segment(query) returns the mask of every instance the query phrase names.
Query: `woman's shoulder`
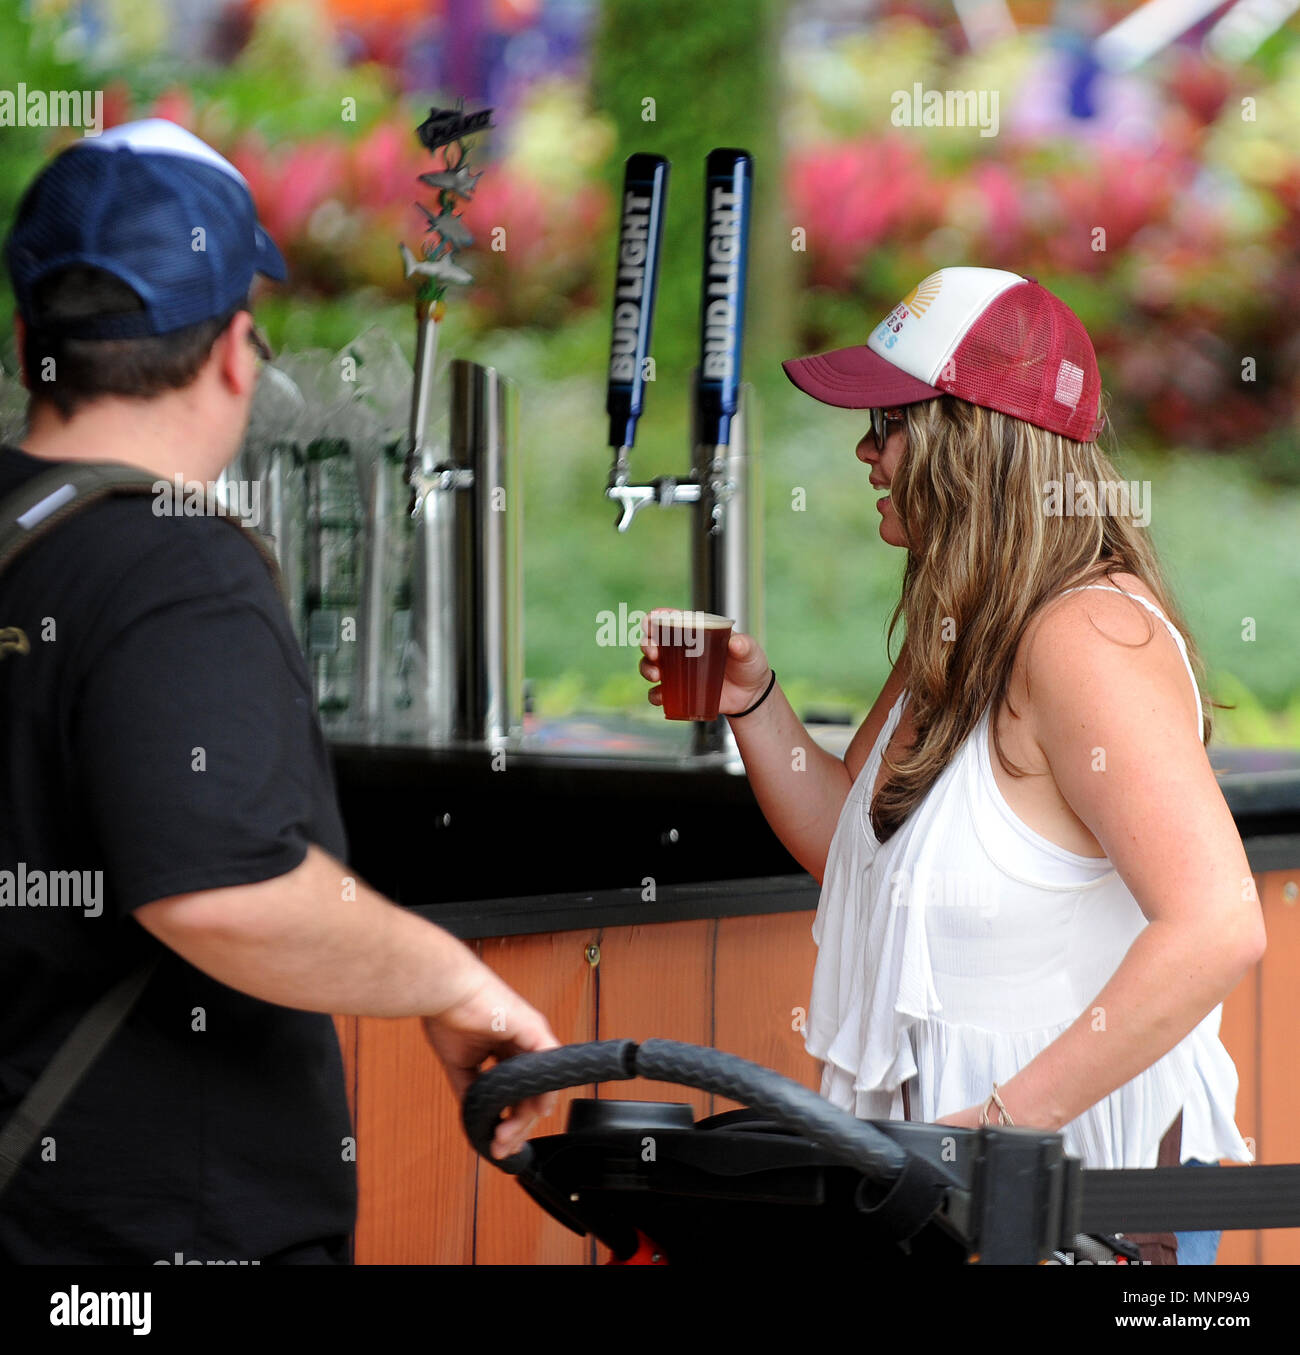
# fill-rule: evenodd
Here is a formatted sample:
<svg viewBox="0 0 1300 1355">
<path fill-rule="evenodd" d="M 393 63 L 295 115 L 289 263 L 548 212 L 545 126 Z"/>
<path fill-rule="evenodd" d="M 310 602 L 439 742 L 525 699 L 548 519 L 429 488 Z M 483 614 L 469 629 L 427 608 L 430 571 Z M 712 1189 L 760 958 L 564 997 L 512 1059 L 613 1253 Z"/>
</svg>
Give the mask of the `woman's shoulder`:
<svg viewBox="0 0 1300 1355">
<path fill-rule="evenodd" d="M 1021 656 L 1027 661 L 1031 649 L 1042 639 L 1051 639 L 1054 643 L 1071 645 L 1077 640 L 1087 643 L 1086 637 L 1100 628 L 1110 638 L 1126 645 L 1138 644 L 1150 636 L 1153 622 L 1158 629 L 1165 629 L 1150 608 L 1164 616 L 1164 611 L 1152 588 L 1142 579 L 1132 574 L 1117 572 L 1087 584 L 1064 589 L 1040 605 L 1026 625 L 1020 648 Z"/>
<path fill-rule="evenodd" d="M 1086 591 L 1091 593 L 1120 591 L 1139 596 L 1158 606 L 1158 602 L 1151 587 L 1138 576 L 1122 572 L 1116 572 L 1094 581 L 1086 587 Z"/>
<path fill-rule="evenodd" d="M 1186 661 L 1173 639 L 1175 631 L 1158 619 L 1166 615 L 1151 587 L 1137 576 L 1118 572 L 1099 582 L 1104 586 L 1065 590 L 1039 608 L 1026 629 L 1016 659 L 1020 691 L 1032 710 L 1041 704 L 1072 706 L 1092 700 L 1108 702 L 1114 693 L 1153 683 L 1179 705 L 1189 699 Z"/>
</svg>

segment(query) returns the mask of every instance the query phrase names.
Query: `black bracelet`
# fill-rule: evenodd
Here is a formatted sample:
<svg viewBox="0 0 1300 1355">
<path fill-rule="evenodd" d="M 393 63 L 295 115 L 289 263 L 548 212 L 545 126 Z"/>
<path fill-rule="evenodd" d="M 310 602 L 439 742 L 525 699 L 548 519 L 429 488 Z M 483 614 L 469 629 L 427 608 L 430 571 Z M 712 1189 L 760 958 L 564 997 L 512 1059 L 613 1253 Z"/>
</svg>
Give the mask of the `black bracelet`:
<svg viewBox="0 0 1300 1355">
<path fill-rule="evenodd" d="M 771 669 L 771 677 L 767 687 L 762 696 L 750 707 L 743 711 L 728 715 L 729 719 L 739 718 L 749 714 L 763 704 L 776 682 L 776 673 Z"/>
</svg>

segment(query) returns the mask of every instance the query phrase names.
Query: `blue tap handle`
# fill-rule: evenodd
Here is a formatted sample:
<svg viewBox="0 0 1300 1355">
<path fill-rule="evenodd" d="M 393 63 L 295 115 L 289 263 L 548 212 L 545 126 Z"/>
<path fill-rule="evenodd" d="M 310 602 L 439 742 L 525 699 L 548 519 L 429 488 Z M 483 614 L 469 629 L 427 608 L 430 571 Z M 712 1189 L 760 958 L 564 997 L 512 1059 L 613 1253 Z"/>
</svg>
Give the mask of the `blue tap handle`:
<svg viewBox="0 0 1300 1355">
<path fill-rule="evenodd" d="M 706 160 L 704 255 L 700 320 L 700 353 L 696 394 L 696 426 L 698 440 L 705 445 L 728 445 L 731 420 L 736 411 L 740 382 L 749 232 L 752 199 L 753 159 L 747 151 L 721 148 L 711 151 Z"/>
<path fill-rule="evenodd" d="M 645 387 L 645 360 L 649 352 L 661 249 L 669 167 L 666 157 L 648 153 L 635 153 L 626 160 L 616 272 L 607 396 L 610 447 L 631 448 L 643 406 Z"/>
</svg>

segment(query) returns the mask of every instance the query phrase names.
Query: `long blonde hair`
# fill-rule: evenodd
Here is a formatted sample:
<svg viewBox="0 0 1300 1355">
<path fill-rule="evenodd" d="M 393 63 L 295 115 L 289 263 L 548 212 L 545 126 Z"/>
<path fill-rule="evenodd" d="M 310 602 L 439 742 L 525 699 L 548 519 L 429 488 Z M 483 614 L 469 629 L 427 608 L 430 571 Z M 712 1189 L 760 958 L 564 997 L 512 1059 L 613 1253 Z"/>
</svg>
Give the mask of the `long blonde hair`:
<svg viewBox="0 0 1300 1355">
<path fill-rule="evenodd" d="M 928 791 L 991 704 L 995 713 L 1007 695 L 1016 651 L 1028 625 L 1040 608 L 1067 588 L 1126 572 L 1142 580 L 1183 637 L 1199 683 L 1204 666 L 1165 583 L 1146 530 L 1129 516 L 1099 512 L 1083 515 L 1048 514 L 1048 486 L 1119 483 L 1120 475 L 1095 442 L 1079 443 L 1013 417 L 945 395 L 906 408 L 907 445 L 890 487 L 892 503 L 909 544 L 901 595 L 889 624 L 890 641 L 901 619 L 905 626 L 906 684 L 917 739 L 898 759 L 884 756 L 885 779 L 872 805 L 872 824 L 881 843 L 893 834 Z M 994 746 L 1002 766 L 1013 776 L 1026 774 L 1005 757 L 994 719 Z M 1210 740 L 1210 702 L 1202 696 L 1206 743 Z M 1142 608 L 1149 625 L 1148 643 L 1157 622 Z"/>
</svg>

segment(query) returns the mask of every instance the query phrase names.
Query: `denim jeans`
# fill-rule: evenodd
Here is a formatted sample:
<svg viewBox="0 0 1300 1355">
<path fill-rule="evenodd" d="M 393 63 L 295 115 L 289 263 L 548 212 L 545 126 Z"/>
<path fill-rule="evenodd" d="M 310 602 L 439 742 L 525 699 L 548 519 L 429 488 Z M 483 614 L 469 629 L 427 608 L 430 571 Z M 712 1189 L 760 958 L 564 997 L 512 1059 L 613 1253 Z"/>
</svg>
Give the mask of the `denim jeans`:
<svg viewBox="0 0 1300 1355">
<path fill-rule="evenodd" d="M 1215 1263 L 1221 1236 L 1221 1231 L 1176 1232 L 1178 1264 L 1210 1265 Z M 1186 1167 L 1197 1166 L 1203 1167 L 1220 1165 L 1216 1162 L 1207 1162 L 1194 1159 L 1188 1159 L 1181 1164 Z"/>
</svg>

